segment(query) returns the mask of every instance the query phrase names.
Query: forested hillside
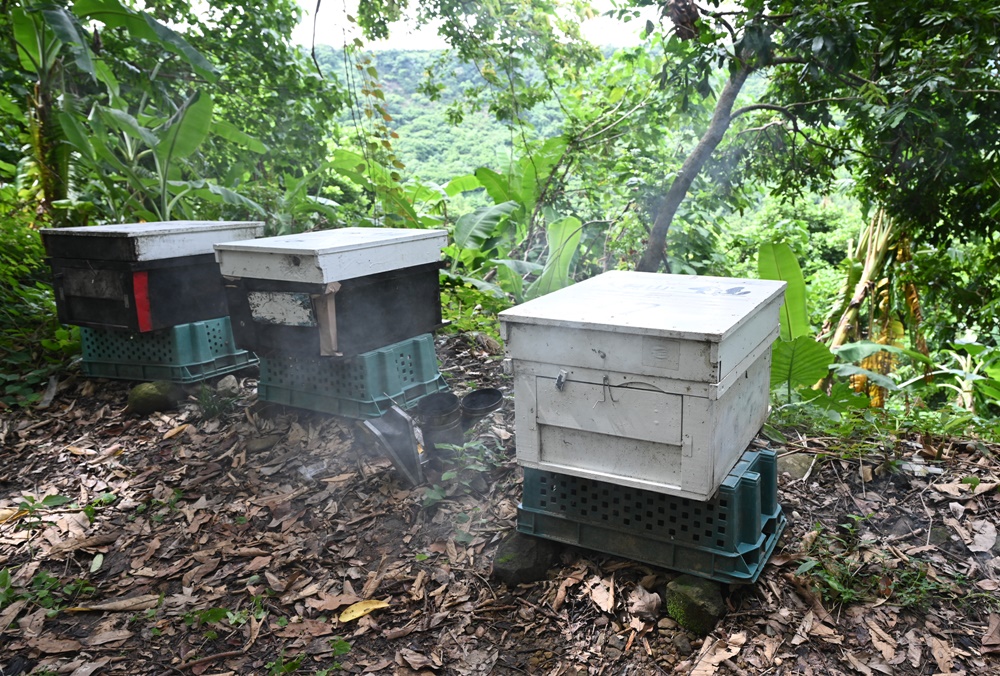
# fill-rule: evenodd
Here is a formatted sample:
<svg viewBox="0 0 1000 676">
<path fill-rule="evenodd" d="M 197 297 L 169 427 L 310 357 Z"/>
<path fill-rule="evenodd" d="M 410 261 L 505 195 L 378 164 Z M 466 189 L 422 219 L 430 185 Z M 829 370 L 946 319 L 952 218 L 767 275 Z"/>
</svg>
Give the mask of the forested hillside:
<svg viewBox="0 0 1000 676">
<path fill-rule="evenodd" d="M 499 122 L 490 110 L 490 98 L 486 82 L 475 65 L 463 63 L 453 55 L 442 51 L 407 51 L 382 50 L 369 54 L 385 95 L 385 107 L 392 120 L 391 127 L 400 136 L 394 147 L 400 159 L 406 166 L 401 175 L 429 184 L 443 185 L 455 177 L 470 173 L 480 166 L 502 170 L 510 163 L 515 145 L 561 134 L 564 117 L 554 100 L 533 108 L 520 121 Z M 326 45 L 317 45 L 317 61 L 323 70 L 347 82 L 349 89 L 356 85 L 356 77 L 349 65 L 345 70 L 345 54 Z M 363 113 L 356 106 L 344 111 L 340 119 L 344 133 L 350 135 Z M 468 98 L 474 98 L 481 106 L 469 104 Z"/>
</svg>

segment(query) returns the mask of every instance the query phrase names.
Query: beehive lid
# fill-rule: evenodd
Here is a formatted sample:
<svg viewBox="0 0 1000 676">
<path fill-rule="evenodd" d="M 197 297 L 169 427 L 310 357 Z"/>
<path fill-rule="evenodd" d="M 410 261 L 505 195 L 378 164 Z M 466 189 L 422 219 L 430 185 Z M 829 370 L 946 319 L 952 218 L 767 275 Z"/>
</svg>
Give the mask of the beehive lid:
<svg viewBox="0 0 1000 676">
<path fill-rule="evenodd" d="M 757 310 L 779 300 L 786 285 L 778 281 L 617 271 L 610 271 L 501 312 L 499 316 L 502 322 L 629 333 L 685 340 L 721 342 L 738 330 Z"/>
<path fill-rule="evenodd" d="M 216 245 L 215 249 L 221 272 L 224 276 L 312 283 L 326 283 L 366 276 L 438 261 L 443 247 L 447 244 L 447 233 L 443 230 L 428 230 L 349 227 L 343 228 L 260 239 L 252 241 L 230 242 Z"/>
<path fill-rule="evenodd" d="M 41 233 L 48 255 L 53 258 L 102 260 L 135 262 L 212 254 L 214 244 L 233 240 L 248 240 L 263 234 L 263 223 L 247 221 L 171 221 L 44 229 Z"/>
</svg>

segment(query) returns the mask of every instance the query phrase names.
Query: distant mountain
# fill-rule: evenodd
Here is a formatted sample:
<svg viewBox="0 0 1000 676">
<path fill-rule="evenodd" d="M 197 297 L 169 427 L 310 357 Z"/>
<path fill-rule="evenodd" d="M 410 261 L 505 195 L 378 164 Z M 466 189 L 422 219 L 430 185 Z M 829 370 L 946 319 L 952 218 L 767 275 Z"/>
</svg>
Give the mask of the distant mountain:
<svg viewBox="0 0 1000 676">
<path fill-rule="evenodd" d="M 385 96 L 385 106 L 393 121 L 388 125 L 400 135 L 394 143 L 394 150 L 406 167 L 402 174 L 428 184 L 445 184 L 453 177 L 469 173 L 484 165 L 502 172 L 508 163 L 514 138 L 523 134 L 530 138 L 545 138 L 559 134 L 562 121 L 558 108 L 552 101 L 541 105 L 528 115 L 530 126 L 523 129 L 498 123 L 488 111 L 464 107 L 461 123 L 450 123 L 466 92 L 485 87 L 486 83 L 474 66 L 460 63 L 441 51 L 389 50 L 370 53 Z M 317 59 L 324 71 L 350 84 L 357 78 L 356 69 L 345 69 L 343 52 L 324 45 L 317 45 Z M 342 119 L 346 129 L 354 125 L 352 115 L 348 112 Z M 488 106 L 489 96 L 486 92 L 481 98 Z M 428 79 L 428 72 L 434 73 L 433 79 Z"/>
</svg>

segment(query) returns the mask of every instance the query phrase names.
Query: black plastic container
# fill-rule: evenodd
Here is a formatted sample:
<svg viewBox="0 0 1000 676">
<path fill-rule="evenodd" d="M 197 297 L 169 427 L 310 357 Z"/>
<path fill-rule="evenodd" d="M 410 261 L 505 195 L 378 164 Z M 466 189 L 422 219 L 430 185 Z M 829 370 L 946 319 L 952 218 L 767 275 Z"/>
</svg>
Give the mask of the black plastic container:
<svg viewBox="0 0 1000 676">
<path fill-rule="evenodd" d="M 503 393 L 497 388 L 483 388 L 472 391 L 463 397 L 460 405 L 463 429 L 468 429 L 484 416 L 500 408 L 503 401 Z"/>
<path fill-rule="evenodd" d="M 417 414 L 424 440 L 425 450 L 432 450 L 440 457 L 449 455 L 449 451 L 439 447 L 443 445 L 461 446 L 464 442 L 464 432 L 462 422 L 462 412 L 459 399 L 456 395 L 448 392 L 442 392 L 429 395 L 419 401 L 417 408 Z"/>
</svg>

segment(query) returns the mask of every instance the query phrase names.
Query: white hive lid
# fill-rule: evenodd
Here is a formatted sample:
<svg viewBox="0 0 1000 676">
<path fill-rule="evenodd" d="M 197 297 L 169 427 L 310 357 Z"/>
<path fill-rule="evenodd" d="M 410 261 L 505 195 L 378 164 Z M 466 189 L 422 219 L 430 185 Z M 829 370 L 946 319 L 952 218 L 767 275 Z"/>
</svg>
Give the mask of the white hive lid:
<svg viewBox="0 0 1000 676">
<path fill-rule="evenodd" d="M 215 243 L 257 237 L 263 234 L 263 223 L 250 221 L 167 221 L 139 223 L 42 229 L 41 233 L 50 256 L 65 258 L 90 258 L 98 260 L 148 261 L 213 253 Z"/>
<path fill-rule="evenodd" d="M 316 283 L 340 281 L 439 261 L 442 248 L 447 244 L 447 231 L 438 230 L 348 227 L 343 228 L 243 241 L 216 244 L 215 249 L 221 272 L 224 276 Z"/>
<path fill-rule="evenodd" d="M 720 342 L 733 333 L 759 309 L 775 301 L 780 302 L 786 283 L 780 281 L 617 271 L 610 271 L 501 312 L 498 318 L 509 323 L 611 331 L 689 340 Z"/>
</svg>

